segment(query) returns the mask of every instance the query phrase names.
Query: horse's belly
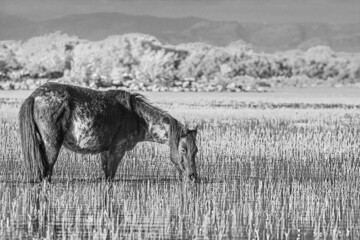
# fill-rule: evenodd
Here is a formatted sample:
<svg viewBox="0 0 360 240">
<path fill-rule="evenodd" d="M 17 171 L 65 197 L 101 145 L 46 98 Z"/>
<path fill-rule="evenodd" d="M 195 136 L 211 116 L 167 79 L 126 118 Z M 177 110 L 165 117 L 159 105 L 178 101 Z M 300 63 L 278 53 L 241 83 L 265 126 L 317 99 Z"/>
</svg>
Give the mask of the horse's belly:
<svg viewBox="0 0 360 240">
<path fill-rule="evenodd" d="M 72 123 L 65 136 L 64 143 L 65 147 L 71 150 L 82 153 L 95 153 L 102 152 L 108 150 L 109 146 L 110 140 L 113 136 L 109 136 L 109 131 L 106 129 L 96 125 L 93 119 L 82 118 L 84 119 L 75 119 Z"/>
</svg>

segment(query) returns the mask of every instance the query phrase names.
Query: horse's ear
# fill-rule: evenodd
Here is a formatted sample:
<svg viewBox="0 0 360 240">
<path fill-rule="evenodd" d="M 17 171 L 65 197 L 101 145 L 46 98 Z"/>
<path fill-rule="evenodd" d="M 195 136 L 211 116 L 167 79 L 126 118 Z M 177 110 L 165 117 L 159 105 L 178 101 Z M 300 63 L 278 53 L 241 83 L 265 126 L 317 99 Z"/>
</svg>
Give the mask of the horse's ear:
<svg viewBox="0 0 360 240">
<path fill-rule="evenodd" d="M 181 132 L 180 136 L 182 137 L 186 137 L 186 136 L 188 132 L 187 126 L 186 125 L 181 128 Z"/>
<path fill-rule="evenodd" d="M 194 129 L 190 130 L 190 132 L 194 135 L 195 139 L 197 135 L 198 126 L 197 124 Z"/>
</svg>

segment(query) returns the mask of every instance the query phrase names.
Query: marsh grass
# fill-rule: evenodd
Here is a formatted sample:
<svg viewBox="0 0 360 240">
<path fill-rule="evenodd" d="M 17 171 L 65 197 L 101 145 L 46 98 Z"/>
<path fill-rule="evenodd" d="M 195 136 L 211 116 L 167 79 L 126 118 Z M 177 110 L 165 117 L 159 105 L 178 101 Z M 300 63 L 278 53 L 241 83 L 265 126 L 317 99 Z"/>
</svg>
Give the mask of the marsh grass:
<svg viewBox="0 0 360 240">
<path fill-rule="evenodd" d="M 99 157 L 95 155 L 78 155 L 63 149 L 56 166 L 52 183 L 28 184 L 20 150 L 16 120 L 0 119 L 0 202 L 0 239 L 6 239 L 195 239 L 356 239 L 360 237 L 360 168 L 359 163 L 360 119 L 358 111 L 351 108 L 333 109 L 317 112 L 305 109 L 294 115 L 292 110 L 280 109 L 275 111 L 259 110 L 261 117 L 254 117 L 252 109 L 239 109 L 238 117 L 219 116 L 212 105 L 208 110 L 207 117 L 189 120 L 200 123 L 199 148 L 197 167 L 201 182 L 195 184 L 177 179 L 176 172 L 170 162 L 167 147 L 155 144 L 143 143 L 127 154 L 120 166 L 114 183 L 103 182 Z"/>
</svg>

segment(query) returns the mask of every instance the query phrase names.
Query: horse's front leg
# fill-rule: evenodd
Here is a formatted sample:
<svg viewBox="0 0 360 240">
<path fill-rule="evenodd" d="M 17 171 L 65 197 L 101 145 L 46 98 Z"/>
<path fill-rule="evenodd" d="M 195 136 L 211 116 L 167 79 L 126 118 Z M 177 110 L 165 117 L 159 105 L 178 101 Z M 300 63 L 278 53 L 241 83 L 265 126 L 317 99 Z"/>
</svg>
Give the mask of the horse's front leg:
<svg viewBox="0 0 360 240">
<path fill-rule="evenodd" d="M 110 181 L 114 179 L 117 169 L 126 151 L 125 147 L 121 149 L 117 149 L 112 151 L 108 151 L 101 153 L 101 157 L 102 169 L 104 171 L 106 180 Z"/>
</svg>

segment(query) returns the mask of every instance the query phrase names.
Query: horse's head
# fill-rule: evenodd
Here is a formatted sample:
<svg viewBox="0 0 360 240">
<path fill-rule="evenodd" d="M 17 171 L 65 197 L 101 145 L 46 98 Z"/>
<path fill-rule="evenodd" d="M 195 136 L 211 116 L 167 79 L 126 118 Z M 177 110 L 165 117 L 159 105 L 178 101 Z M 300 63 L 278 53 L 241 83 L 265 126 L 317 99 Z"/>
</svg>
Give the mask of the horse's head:
<svg viewBox="0 0 360 240">
<path fill-rule="evenodd" d="M 173 150 L 171 153 L 171 158 L 172 162 L 176 165 L 181 174 L 187 174 L 190 180 L 197 180 L 197 176 L 196 165 L 195 160 L 198 149 L 196 143 L 197 127 L 191 130 L 186 127 L 184 127 L 181 132 L 177 149 L 173 148 Z"/>
</svg>

